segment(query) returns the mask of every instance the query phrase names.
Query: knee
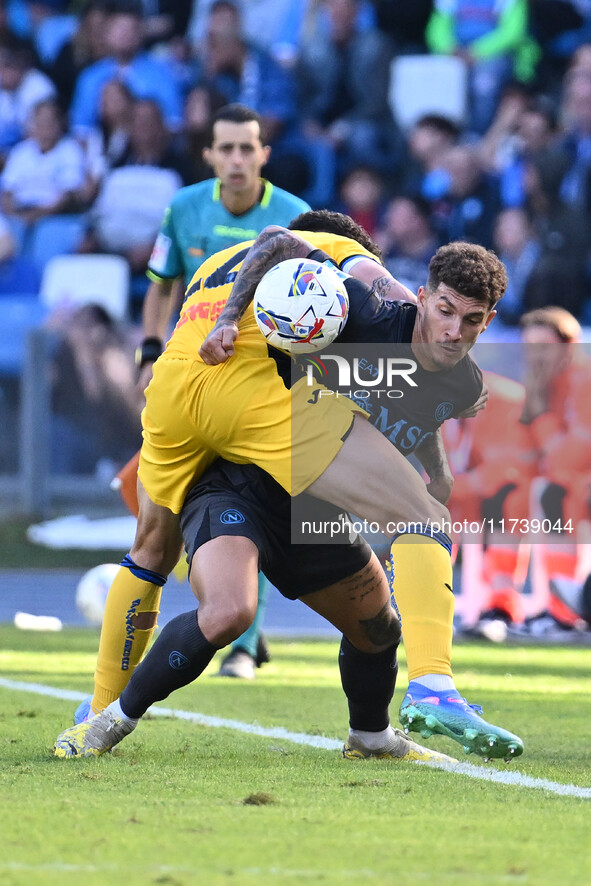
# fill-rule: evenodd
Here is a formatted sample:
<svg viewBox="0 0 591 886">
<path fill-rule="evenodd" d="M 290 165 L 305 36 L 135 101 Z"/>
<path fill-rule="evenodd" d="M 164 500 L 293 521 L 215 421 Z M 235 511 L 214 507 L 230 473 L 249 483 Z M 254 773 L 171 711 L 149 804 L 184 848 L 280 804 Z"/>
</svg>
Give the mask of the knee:
<svg viewBox="0 0 591 886">
<path fill-rule="evenodd" d="M 256 601 L 250 603 L 245 600 L 233 600 L 220 603 L 213 608 L 211 604 L 199 607 L 199 621 L 201 628 L 209 641 L 220 648 L 232 642 L 242 635 L 252 625 L 256 612 Z"/>
</svg>

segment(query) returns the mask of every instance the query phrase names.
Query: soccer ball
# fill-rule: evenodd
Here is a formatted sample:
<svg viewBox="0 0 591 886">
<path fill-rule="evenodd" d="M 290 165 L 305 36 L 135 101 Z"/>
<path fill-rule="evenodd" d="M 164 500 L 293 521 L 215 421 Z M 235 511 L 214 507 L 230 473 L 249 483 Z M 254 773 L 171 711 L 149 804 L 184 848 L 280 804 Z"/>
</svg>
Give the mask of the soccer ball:
<svg viewBox="0 0 591 886">
<path fill-rule="evenodd" d="M 309 259 L 287 259 L 277 264 L 266 273 L 258 284 L 254 298 L 254 314 L 259 328 L 270 345 L 293 354 L 308 353 L 320 350 L 330 345 L 341 332 L 347 319 L 349 303 L 343 280 L 339 272 L 328 265 Z"/>
<path fill-rule="evenodd" d="M 92 568 L 83 575 L 76 588 L 76 607 L 87 622 L 94 627 L 100 627 L 102 623 L 107 595 L 114 578 L 119 569 L 118 564 L 106 563 Z"/>
</svg>

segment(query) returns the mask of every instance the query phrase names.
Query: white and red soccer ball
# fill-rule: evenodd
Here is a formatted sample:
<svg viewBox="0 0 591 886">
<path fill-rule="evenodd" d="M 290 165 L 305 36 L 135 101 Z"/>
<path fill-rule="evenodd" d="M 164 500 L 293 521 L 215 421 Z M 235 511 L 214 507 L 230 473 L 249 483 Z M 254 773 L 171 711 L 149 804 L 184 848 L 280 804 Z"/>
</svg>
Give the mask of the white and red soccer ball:
<svg viewBox="0 0 591 886">
<path fill-rule="evenodd" d="M 292 354 L 310 353 L 328 347 L 341 332 L 347 320 L 349 302 L 342 275 L 328 264 L 323 264 L 311 259 L 287 259 L 277 264 L 264 275 L 256 289 L 253 307 L 257 324 L 268 343 L 277 348 Z"/>
</svg>

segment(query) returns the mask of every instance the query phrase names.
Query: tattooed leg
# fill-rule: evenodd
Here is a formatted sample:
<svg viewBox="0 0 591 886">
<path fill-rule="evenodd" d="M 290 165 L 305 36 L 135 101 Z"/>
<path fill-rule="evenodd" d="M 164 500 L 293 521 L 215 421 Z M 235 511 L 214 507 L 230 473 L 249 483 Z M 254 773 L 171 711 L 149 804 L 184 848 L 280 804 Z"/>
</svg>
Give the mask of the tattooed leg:
<svg viewBox="0 0 591 886">
<path fill-rule="evenodd" d="M 389 588 L 383 568 L 373 553 L 368 563 L 363 569 L 341 581 L 320 591 L 302 596 L 301 600 L 340 630 L 355 648 L 364 653 L 375 654 L 397 645 L 400 639 L 400 625 L 395 612 L 391 606 Z"/>
</svg>

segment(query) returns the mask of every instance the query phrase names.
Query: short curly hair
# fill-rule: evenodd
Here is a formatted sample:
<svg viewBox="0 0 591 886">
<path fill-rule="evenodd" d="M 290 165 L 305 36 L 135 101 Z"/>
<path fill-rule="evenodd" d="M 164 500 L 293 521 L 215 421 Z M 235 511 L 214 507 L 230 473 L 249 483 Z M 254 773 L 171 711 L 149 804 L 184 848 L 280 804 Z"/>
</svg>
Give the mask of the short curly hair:
<svg viewBox="0 0 591 886">
<path fill-rule="evenodd" d="M 442 246 L 436 251 L 429 264 L 427 287 L 432 292 L 442 283 L 464 296 L 486 304 L 490 312 L 505 293 L 508 283 L 506 268 L 494 252 L 476 244 L 462 241 L 455 241 Z"/>
<path fill-rule="evenodd" d="M 343 236 L 356 241 L 374 255 L 381 261 L 382 255 L 380 248 L 371 238 L 368 232 L 348 215 L 330 210 L 323 209 L 319 210 L 311 210 L 301 214 L 290 222 L 288 230 L 319 232 Z"/>
</svg>

